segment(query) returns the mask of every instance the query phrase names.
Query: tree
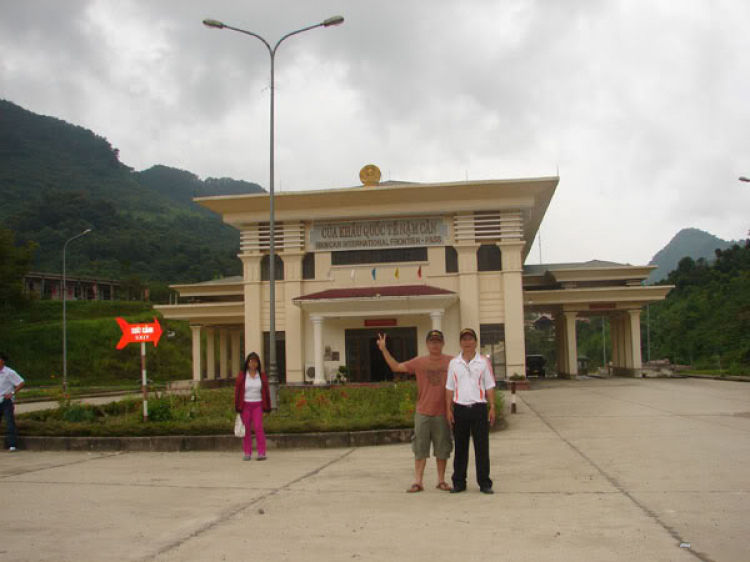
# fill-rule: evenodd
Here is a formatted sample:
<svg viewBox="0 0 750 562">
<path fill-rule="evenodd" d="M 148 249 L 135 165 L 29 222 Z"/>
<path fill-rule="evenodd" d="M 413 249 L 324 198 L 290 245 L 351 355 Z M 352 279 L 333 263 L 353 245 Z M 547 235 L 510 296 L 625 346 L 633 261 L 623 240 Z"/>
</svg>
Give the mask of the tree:
<svg viewBox="0 0 750 562">
<path fill-rule="evenodd" d="M 23 277 L 28 272 L 35 246 L 32 242 L 22 246 L 16 246 L 14 232 L 0 227 L 0 310 L 17 309 L 23 307 L 28 301 L 23 289 Z"/>
</svg>

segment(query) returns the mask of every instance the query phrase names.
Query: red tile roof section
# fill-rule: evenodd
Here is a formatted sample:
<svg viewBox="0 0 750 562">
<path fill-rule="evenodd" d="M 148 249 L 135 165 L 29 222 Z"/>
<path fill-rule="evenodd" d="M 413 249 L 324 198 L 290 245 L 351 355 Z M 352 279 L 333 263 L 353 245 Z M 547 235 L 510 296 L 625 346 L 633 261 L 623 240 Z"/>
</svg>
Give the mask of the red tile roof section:
<svg viewBox="0 0 750 562">
<path fill-rule="evenodd" d="M 345 299 L 358 298 L 393 297 L 430 296 L 452 295 L 456 293 L 451 291 L 435 287 L 424 285 L 401 285 L 397 286 L 366 287 L 358 288 L 331 289 L 324 291 L 301 296 L 294 299 L 295 301 L 306 300 Z"/>
</svg>

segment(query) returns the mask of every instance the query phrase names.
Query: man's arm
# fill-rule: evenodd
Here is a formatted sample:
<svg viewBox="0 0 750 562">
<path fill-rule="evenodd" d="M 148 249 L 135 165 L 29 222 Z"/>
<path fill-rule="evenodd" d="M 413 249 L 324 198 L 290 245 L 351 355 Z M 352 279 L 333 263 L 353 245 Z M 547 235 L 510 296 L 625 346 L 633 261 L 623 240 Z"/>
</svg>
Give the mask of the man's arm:
<svg viewBox="0 0 750 562">
<path fill-rule="evenodd" d="M 404 363 L 400 363 L 395 360 L 392 356 L 387 349 L 386 344 L 386 334 L 378 334 L 377 344 L 382 353 L 385 360 L 390 368 L 394 372 L 407 373 L 409 372 L 404 365 Z"/>
<path fill-rule="evenodd" d="M 489 420 L 490 426 L 494 426 L 496 418 L 495 401 L 495 387 L 486 390 L 487 395 L 487 400 L 489 404 Z"/>
<path fill-rule="evenodd" d="M 445 397 L 446 403 L 446 418 L 452 427 L 454 423 L 453 404 L 453 399 L 454 389 L 450 386 L 455 385 L 455 381 L 452 376 L 453 372 L 453 361 L 451 361 L 448 366 L 446 382 L 446 393 Z"/>
<path fill-rule="evenodd" d="M 446 389 L 446 417 L 451 426 L 454 424 L 454 418 L 452 404 L 453 406 L 453 391 Z"/>
<path fill-rule="evenodd" d="M 25 384 L 26 383 L 22 381 L 22 382 L 15 386 L 13 391 L 3 396 L 7 399 L 8 399 L 12 398 L 14 394 L 18 392 Z"/>
</svg>

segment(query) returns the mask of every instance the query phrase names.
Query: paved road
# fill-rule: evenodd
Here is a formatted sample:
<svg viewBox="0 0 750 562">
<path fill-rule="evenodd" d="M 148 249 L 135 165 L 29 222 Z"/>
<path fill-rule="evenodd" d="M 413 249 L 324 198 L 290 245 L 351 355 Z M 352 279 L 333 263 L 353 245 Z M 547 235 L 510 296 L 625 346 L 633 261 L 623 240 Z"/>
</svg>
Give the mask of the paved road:
<svg viewBox="0 0 750 562">
<path fill-rule="evenodd" d="M 406 495 L 413 460 L 408 445 L 329 450 L 271 451 L 267 462 L 243 462 L 237 453 L 143 453 L 109 454 L 24 452 L 0 455 L 0 492 L 2 496 L 0 561 L 209 561 L 270 560 L 319 561 L 383 560 L 639 561 L 747 561 L 750 544 L 750 384 L 696 380 L 617 379 L 543 382 L 534 390 L 520 394 L 519 414 L 509 417 L 509 429 L 491 436 L 492 471 L 497 494 L 485 497 L 471 484 L 468 493 L 453 496 L 436 490 L 432 461 L 428 465 L 427 491 Z"/>
</svg>

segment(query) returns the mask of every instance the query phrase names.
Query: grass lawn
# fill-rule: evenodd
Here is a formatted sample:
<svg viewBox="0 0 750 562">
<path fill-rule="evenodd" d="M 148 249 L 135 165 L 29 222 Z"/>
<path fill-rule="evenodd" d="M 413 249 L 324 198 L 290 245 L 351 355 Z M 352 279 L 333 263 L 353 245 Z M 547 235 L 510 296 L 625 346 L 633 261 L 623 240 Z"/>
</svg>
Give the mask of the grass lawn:
<svg viewBox="0 0 750 562">
<path fill-rule="evenodd" d="M 723 370 L 715 369 L 699 369 L 680 371 L 680 374 L 684 374 L 691 375 L 691 374 L 718 377 L 739 376 L 750 377 L 750 370 L 745 370 L 737 368 L 728 370 L 724 369 Z"/>
<path fill-rule="evenodd" d="M 137 399 L 127 399 L 100 406 L 64 403 L 57 408 L 17 415 L 18 432 L 24 436 L 142 436 L 165 435 L 207 435 L 230 434 L 234 431 L 234 388 L 196 390 L 192 395 L 173 395 L 149 398 L 149 422 L 142 420 L 142 402 Z M 417 390 L 414 381 L 368 386 L 281 388 L 279 398 L 279 409 L 264 417 L 264 427 L 267 433 L 330 432 L 412 427 Z M 502 412 L 503 392 L 496 392 L 497 411 Z"/>
</svg>

